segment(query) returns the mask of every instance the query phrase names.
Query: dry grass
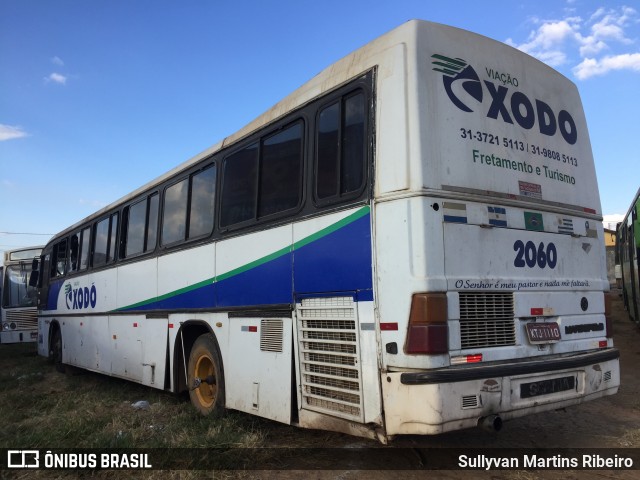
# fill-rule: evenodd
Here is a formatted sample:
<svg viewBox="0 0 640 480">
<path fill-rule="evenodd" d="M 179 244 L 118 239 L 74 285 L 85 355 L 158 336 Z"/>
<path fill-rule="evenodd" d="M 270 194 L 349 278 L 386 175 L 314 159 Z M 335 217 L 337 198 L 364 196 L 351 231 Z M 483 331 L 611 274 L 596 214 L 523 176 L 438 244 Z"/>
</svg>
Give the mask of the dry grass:
<svg viewBox="0 0 640 480">
<path fill-rule="evenodd" d="M 257 448 L 266 446 L 270 422 L 233 411 L 219 418 L 200 416 L 191 405 L 187 396 L 179 396 L 115 378 L 75 369 L 66 374 L 59 373 L 43 358 L 36 355 L 34 344 L 1 345 L 0 355 L 0 448 L 15 449 L 70 449 L 75 452 L 84 449 L 180 449 L 183 453 L 191 449 L 212 449 Z M 131 470 L 129 478 L 158 478 L 184 479 L 201 478 L 248 478 L 243 471 L 216 472 L 208 471 L 138 472 Z M 0 479 L 11 473 L 11 478 L 68 478 L 77 476 L 79 472 L 49 471 L 0 471 Z M 95 471 L 84 473 L 94 478 L 122 478 L 123 471 Z M 140 400 L 148 401 L 151 408 L 144 410 L 134 409 L 131 404 Z"/>
</svg>

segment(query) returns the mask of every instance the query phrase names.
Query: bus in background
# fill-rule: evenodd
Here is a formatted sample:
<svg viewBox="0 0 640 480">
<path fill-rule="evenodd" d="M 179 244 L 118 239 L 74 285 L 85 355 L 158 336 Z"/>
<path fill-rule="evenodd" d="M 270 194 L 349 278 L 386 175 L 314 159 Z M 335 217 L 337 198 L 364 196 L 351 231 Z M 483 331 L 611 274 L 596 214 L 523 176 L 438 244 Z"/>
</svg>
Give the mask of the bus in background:
<svg viewBox="0 0 640 480">
<path fill-rule="evenodd" d="M 633 321 L 640 324 L 640 281 L 638 269 L 638 259 L 640 255 L 640 188 L 635 196 L 627 213 L 623 221 L 617 225 L 617 251 L 622 277 L 622 292 L 624 305 Z"/>
<path fill-rule="evenodd" d="M 8 343 L 35 342 L 37 338 L 37 291 L 35 287 L 29 285 L 29 281 L 32 270 L 33 261 L 40 256 L 43 247 L 27 247 L 4 252 L 4 271 L 2 275 L 2 291 L 0 295 L 1 318 L 0 329 L 0 343 L 4 344 Z"/>
<path fill-rule="evenodd" d="M 548 66 L 509 46 L 466 31 L 428 22 L 412 20 L 338 61 L 241 130 L 183 164 L 54 236 L 44 249 L 39 274 L 39 352 L 59 365 L 69 364 L 174 392 L 188 391 L 195 408 L 206 415 L 234 409 L 292 425 L 345 432 L 386 441 L 397 434 L 433 434 L 480 425 L 499 430 L 503 420 L 562 408 L 615 393 L 619 385 L 619 352 L 613 346 L 604 293 L 608 289 L 599 194 L 585 117 L 575 85 Z"/>
</svg>

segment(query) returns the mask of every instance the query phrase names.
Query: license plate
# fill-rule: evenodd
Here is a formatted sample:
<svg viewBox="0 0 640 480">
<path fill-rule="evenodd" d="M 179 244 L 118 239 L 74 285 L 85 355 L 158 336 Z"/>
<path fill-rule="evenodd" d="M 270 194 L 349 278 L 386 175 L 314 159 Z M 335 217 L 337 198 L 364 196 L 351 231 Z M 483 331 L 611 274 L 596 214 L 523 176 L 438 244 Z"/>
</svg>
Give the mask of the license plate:
<svg viewBox="0 0 640 480">
<path fill-rule="evenodd" d="M 561 340 L 561 334 L 559 326 L 556 322 L 538 323 L 532 323 L 526 323 L 526 328 L 529 341 L 532 344 L 539 344 L 554 343 Z"/>
<path fill-rule="evenodd" d="M 568 376 L 563 377 L 521 384 L 520 389 L 520 398 L 530 398 L 570 390 L 575 390 L 576 382 L 575 376 Z"/>
</svg>

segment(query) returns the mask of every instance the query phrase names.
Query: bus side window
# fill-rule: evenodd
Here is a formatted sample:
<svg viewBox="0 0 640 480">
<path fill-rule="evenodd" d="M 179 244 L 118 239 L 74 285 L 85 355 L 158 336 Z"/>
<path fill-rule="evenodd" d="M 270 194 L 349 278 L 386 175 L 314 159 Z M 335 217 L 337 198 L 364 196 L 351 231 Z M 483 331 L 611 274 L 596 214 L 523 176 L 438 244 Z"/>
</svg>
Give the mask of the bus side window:
<svg viewBox="0 0 640 480">
<path fill-rule="evenodd" d="M 223 181 L 221 201 L 220 227 L 225 227 L 256 218 L 256 206 L 258 163 L 259 143 L 253 143 L 225 158 L 223 166 Z"/>
<path fill-rule="evenodd" d="M 158 217 L 159 197 L 158 193 L 154 193 L 125 209 L 124 222 L 124 235 L 126 239 L 124 250 L 124 257 L 130 257 L 154 250 L 156 245 Z M 113 218 L 112 216 L 112 237 L 114 231 Z M 116 222 L 118 216 L 114 215 Z"/>
<path fill-rule="evenodd" d="M 196 174 L 191 177 L 191 186 L 189 207 L 189 218 L 188 239 L 200 237 L 211 233 L 214 225 L 214 210 L 216 178 L 216 167 L 214 165 Z"/>
<path fill-rule="evenodd" d="M 107 253 L 109 237 L 109 218 L 107 217 L 95 224 L 94 231 L 94 242 L 93 265 L 95 267 L 100 266 L 105 264 L 107 260 Z"/>
<path fill-rule="evenodd" d="M 267 138 L 263 141 L 261 151 L 258 208 L 258 218 L 292 209 L 298 206 L 300 201 L 303 157 L 303 134 L 304 127 L 302 120 Z"/>
<path fill-rule="evenodd" d="M 144 233 L 146 218 L 147 203 L 146 199 L 129 207 L 128 213 L 125 257 L 128 257 L 142 253 L 144 246 Z"/>
<path fill-rule="evenodd" d="M 240 150 L 229 155 L 224 159 L 223 168 L 220 225 L 223 228 L 239 224 L 261 221 L 266 217 L 292 211 L 299 206 L 302 196 L 302 173 L 304 157 L 304 141 L 305 125 L 303 120 L 297 120 L 261 138 L 260 142 L 254 142 Z"/>
<path fill-rule="evenodd" d="M 61 276 L 65 275 L 66 271 L 67 259 L 67 240 L 66 238 L 54 245 L 53 250 L 53 257 L 51 261 L 51 265 L 50 276 L 52 278 Z"/>
<path fill-rule="evenodd" d="M 188 183 L 188 177 L 179 182 L 170 186 L 165 190 L 164 201 L 162 237 L 162 244 L 166 246 L 173 243 L 184 240 L 186 236 L 187 222 Z"/>
<path fill-rule="evenodd" d="M 86 270 L 89 264 L 90 242 L 90 227 L 86 227 L 88 228 L 83 229 L 81 233 L 80 248 L 79 257 L 79 261 L 78 270 Z"/>
<path fill-rule="evenodd" d="M 210 166 L 170 186 L 165 190 L 162 229 L 162 242 L 163 246 L 171 245 L 186 240 L 202 237 L 211 233 L 214 225 L 216 172 L 215 164 Z"/>
<path fill-rule="evenodd" d="M 66 272 L 75 272 L 78 268 L 78 260 L 80 244 L 80 232 L 76 232 L 70 236 L 69 254 L 68 259 Z"/>
<path fill-rule="evenodd" d="M 109 235 L 109 241 L 107 249 L 107 255 L 106 262 L 109 263 L 116 260 L 116 255 L 117 239 L 118 227 L 119 213 L 115 212 L 110 218 Z"/>
<path fill-rule="evenodd" d="M 352 197 L 362 190 L 365 178 L 365 164 L 367 148 L 366 141 L 366 105 L 364 92 L 358 92 L 343 97 L 338 101 L 324 108 L 319 112 L 316 130 L 316 170 L 315 191 L 317 200 L 323 203 L 334 203 L 341 200 L 345 196 Z"/>
</svg>

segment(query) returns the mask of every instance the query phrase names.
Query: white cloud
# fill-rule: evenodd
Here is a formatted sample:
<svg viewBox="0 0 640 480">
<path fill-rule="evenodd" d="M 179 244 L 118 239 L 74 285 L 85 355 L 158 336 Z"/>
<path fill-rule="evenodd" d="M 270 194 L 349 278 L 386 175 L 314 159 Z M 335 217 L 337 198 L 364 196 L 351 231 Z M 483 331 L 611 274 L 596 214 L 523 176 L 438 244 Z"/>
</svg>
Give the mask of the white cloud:
<svg viewBox="0 0 640 480">
<path fill-rule="evenodd" d="M 598 40 L 593 37 L 588 37 L 583 40 L 583 45 L 580 47 L 579 52 L 582 57 L 584 57 L 596 55 L 607 48 L 607 44 L 602 40 Z"/>
<path fill-rule="evenodd" d="M 68 77 L 59 73 L 54 72 L 49 75 L 49 76 L 45 77 L 45 82 L 49 83 L 51 82 L 62 85 L 66 85 L 67 79 Z"/>
<path fill-rule="evenodd" d="M 536 27 L 530 34 L 526 42 L 517 44 L 508 38 L 507 43 L 531 55 L 552 66 L 557 67 L 570 62 L 578 62 L 575 58 L 577 53 L 582 61 L 572 69 L 578 79 L 584 79 L 597 75 L 602 75 L 614 70 L 629 69 L 638 71 L 638 51 L 637 40 L 629 38 L 629 30 L 640 23 L 638 12 L 630 7 L 609 8 L 601 7 L 588 17 L 586 21 L 581 17 L 573 15 L 560 19 L 542 20 L 538 18 L 530 19 Z M 620 46 L 628 52 L 620 52 Z M 606 56 L 598 58 L 606 52 Z M 619 50 L 612 54 L 613 49 Z"/>
<path fill-rule="evenodd" d="M 20 126 L 15 126 L 0 124 L 0 141 L 4 141 L 29 136 Z"/>
<path fill-rule="evenodd" d="M 581 46 L 580 49 L 580 55 L 586 57 L 590 55 L 594 55 L 610 47 L 608 42 L 612 41 L 627 45 L 634 43 L 626 36 L 624 28 L 635 21 L 637 13 L 633 8 L 623 7 L 618 11 L 612 10 L 598 9 L 590 18 L 587 24 L 592 23 L 590 29 L 590 35 L 579 38 Z"/>
<path fill-rule="evenodd" d="M 630 70 L 640 72 L 640 53 L 624 54 L 613 56 L 609 56 L 599 59 L 587 58 L 571 70 L 578 79 L 583 80 L 594 76 L 603 75 L 611 71 L 622 70 Z"/>
<path fill-rule="evenodd" d="M 549 21 L 545 22 L 536 30 L 531 32 L 527 42 L 519 45 L 513 45 L 519 49 L 554 66 L 560 65 L 566 61 L 566 55 L 560 49 L 568 39 L 575 37 L 576 33 L 576 26 L 567 19 L 559 21 Z"/>
<path fill-rule="evenodd" d="M 64 62 L 63 61 L 60 57 L 56 56 L 55 56 L 51 58 L 51 63 L 58 66 L 64 66 Z"/>
</svg>

